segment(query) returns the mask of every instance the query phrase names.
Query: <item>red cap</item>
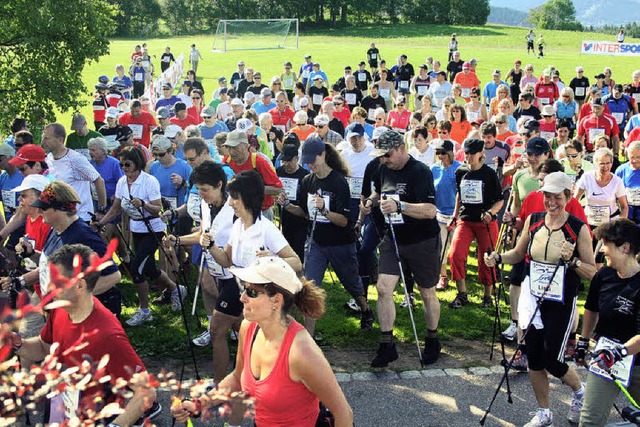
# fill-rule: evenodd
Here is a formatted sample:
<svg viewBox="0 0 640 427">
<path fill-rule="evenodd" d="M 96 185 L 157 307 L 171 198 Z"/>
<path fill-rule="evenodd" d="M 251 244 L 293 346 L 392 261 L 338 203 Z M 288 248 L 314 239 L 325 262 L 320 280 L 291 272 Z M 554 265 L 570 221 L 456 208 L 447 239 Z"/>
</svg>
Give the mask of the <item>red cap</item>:
<svg viewBox="0 0 640 427">
<path fill-rule="evenodd" d="M 470 62 L 464 62 L 462 67 L 463 69 L 467 68 L 465 69 L 470 69 Z"/>
<path fill-rule="evenodd" d="M 15 166 L 20 166 L 28 162 L 41 162 L 45 161 L 46 157 L 46 153 L 42 147 L 34 144 L 28 144 L 21 147 L 13 158 L 9 160 L 9 163 Z"/>
</svg>

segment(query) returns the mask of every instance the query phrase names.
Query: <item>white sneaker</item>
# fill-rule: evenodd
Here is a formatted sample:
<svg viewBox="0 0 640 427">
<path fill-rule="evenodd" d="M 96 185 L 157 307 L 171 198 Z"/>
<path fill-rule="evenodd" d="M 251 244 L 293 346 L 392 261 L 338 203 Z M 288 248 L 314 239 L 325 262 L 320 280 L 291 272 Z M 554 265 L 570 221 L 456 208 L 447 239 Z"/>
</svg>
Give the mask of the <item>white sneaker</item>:
<svg viewBox="0 0 640 427">
<path fill-rule="evenodd" d="M 130 319 L 126 321 L 126 324 L 130 326 L 137 326 L 143 323 L 151 321 L 153 319 L 152 315 L 150 311 L 146 312 L 146 313 L 140 309 L 138 309 Z"/>
<path fill-rule="evenodd" d="M 181 308 L 182 302 L 183 304 L 186 297 L 187 291 L 185 287 L 181 285 L 178 285 L 180 290 L 179 292 L 172 292 L 171 297 L 172 310 L 175 311 L 179 311 Z M 180 300 L 180 295 L 182 298 L 182 300 Z"/>
<path fill-rule="evenodd" d="M 574 394 L 572 395 L 572 399 L 569 411 L 567 415 L 567 420 L 574 424 L 578 424 L 580 420 L 580 416 L 583 405 L 584 393 L 584 384 L 582 384 L 583 389 L 583 393 L 578 397 Z"/>
<path fill-rule="evenodd" d="M 532 412 L 529 414 L 534 416 L 529 423 L 525 424 L 525 427 L 553 427 L 553 419 L 551 411 L 547 416 L 543 411 L 539 410 L 536 412 Z"/>
<path fill-rule="evenodd" d="M 508 341 L 513 341 L 516 339 L 517 335 L 518 326 L 515 322 L 511 322 L 508 328 L 504 331 L 502 333 L 503 338 Z"/>
<path fill-rule="evenodd" d="M 233 329 L 232 329 L 230 333 L 230 339 L 233 341 L 238 341 L 238 339 L 239 333 Z"/>
<path fill-rule="evenodd" d="M 359 306 L 355 300 L 355 299 L 351 298 L 346 304 L 347 307 L 352 310 L 356 312 L 360 312 L 361 310 L 360 306 Z"/>
<path fill-rule="evenodd" d="M 194 345 L 198 346 L 199 347 L 204 347 L 208 346 L 211 342 L 211 339 L 210 332 L 208 329 L 202 333 L 195 338 L 193 340 Z"/>
<path fill-rule="evenodd" d="M 412 307 L 415 305 L 415 301 L 413 296 L 412 295 L 408 297 L 410 298 L 408 299 L 406 295 L 405 297 L 401 303 L 400 306 L 402 308 L 407 308 L 409 304 L 408 300 L 410 299 Z"/>
</svg>

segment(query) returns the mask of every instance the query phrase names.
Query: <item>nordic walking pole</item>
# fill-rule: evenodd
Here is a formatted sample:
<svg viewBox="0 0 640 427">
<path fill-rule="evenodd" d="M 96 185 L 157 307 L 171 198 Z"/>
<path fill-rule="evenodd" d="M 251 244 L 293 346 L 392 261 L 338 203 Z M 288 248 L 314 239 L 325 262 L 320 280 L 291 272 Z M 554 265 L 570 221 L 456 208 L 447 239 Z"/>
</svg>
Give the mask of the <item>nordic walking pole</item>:
<svg viewBox="0 0 640 427">
<path fill-rule="evenodd" d="M 306 266 L 309 254 L 310 254 L 311 241 L 312 241 L 316 226 L 318 210 L 317 207 L 314 211 L 311 230 L 306 242 L 304 262 L 303 263 L 303 274 L 307 275 L 306 274 Z M 318 190 L 318 194 L 322 197 L 322 189 Z"/>
<path fill-rule="evenodd" d="M 197 284 L 194 294 L 191 315 L 195 316 L 197 301 L 198 296 L 200 288 L 202 285 L 202 280 L 205 261 L 205 250 L 203 247 L 201 254 Z M 209 230 L 206 230 L 205 233 L 209 233 Z"/>
<path fill-rule="evenodd" d="M 397 259 L 406 300 L 409 301 L 409 293 L 407 288 L 399 250 L 393 225 L 391 215 L 387 213 L 387 218 L 389 225 L 394 246 L 395 253 Z M 412 309 L 411 304 L 407 304 L 417 349 L 421 366 L 422 368 L 424 365 L 422 358 L 422 354 L 419 341 Z M 385 196 L 383 194 L 383 199 Z"/>
</svg>

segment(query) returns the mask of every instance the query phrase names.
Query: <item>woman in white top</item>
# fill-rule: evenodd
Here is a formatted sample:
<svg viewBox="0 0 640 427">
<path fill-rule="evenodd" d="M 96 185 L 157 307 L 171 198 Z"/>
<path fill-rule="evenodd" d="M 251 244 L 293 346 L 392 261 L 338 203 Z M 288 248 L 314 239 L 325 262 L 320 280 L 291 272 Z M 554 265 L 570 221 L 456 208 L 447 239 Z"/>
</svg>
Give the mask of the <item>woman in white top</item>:
<svg viewBox="0 0 640 427">
<path fill-rule="evenodd" d="M 409 153 L 412 157 L 428 166 L 433 165 L 435 156 L 434 151 L 430 143 L 433 138 L 425 126 L 418 126 L 413 131 L 413 146 L 409 151 Z"/>
<path fill-rule="evenodd" d="M 481 118 L 487 121 L 488 117 L 486 108 L 482 105 L 480 101 L 480 97 L 481 97 L 479 88 L 472 88 L 469 95 L 470 101 L 464 105 L 468 121 L 472 122 L 478 118 Z"/>
<path fill-rule="evenodd" d="M 387 79 L 388 74 L 388 70 L 384 69 L 380 69 L 380 80 L 374 82 L 378 84 L 379 94 L 385 101 L 386 105 L 386 111 L 390 111 L 393 109 L 393 105 L 392 100 L 396 98 L 396 91 L 393 85 Z"/>
<path fill-rule="evenodd" d="M 158 217 L 162 209 L 160 185 L 157 179 L 144 171 L 146 161 L 143 152 L 136 147 L 126 147 L 119 153 L 120 165 L 124 172 L 124 176 L 117 183 L 112 207 L 99 222 L 99 225 L 108 224 L 120 215 L 123 211 L 130 217 L 129 225 L 133 240 L 135 255 L 128 267 L 138 294 L 140 307 L 126 323 L 130 326 L 136 326 L 153 319 L 150 311 L 148 298 L 149 290 L 147 279 L 153 280 L 164 289 L 163 294 L 153 302 L 157 304 L 172 304 L 172 309 L 179 310 L 181 304 L 180 295 L 183 300 L 187 290 L 181 285 L 180 294 L 175 283 L 156 265 L 155 256 L 159 244 L 167 225 Z"/>
<path fill-rule="evenodd" d="M 599 226 L 617 218 L 628 218 L 628 206 L 626 198 L 626 191 L 622 179 L 611 172 L 614 154 L 609 148 L 600 148 L 594 154 L 593 163 L 596 169 L 584 173 L 576 184 L 574 196 L 578 201 L 584 194 L 586 199 L 585 210 L 589 224 L 593 230 Z M 596 255 L 596 261 L 599 267 L 603 264 L 604 256 L 599 251 Z M 597 243 L 594 239 L 594 248 Z"/>
</svg>

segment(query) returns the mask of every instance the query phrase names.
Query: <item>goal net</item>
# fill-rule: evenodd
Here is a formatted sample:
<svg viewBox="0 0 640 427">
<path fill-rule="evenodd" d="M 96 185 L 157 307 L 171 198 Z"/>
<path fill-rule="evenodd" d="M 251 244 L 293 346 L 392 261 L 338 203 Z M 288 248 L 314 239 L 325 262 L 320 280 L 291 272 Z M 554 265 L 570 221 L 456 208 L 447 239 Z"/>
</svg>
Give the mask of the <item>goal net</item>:
<svg viewBox="0 0 640 427">
<path fill-rule="evenodd" d="M 255 20 L 220 20 L 218 24 L 212 50 L 219 52 L 224 52 L 234 50 L 256 50 L 263 49 L 298 48 L 298 19 L 257 19 Z"/>
</svg>

